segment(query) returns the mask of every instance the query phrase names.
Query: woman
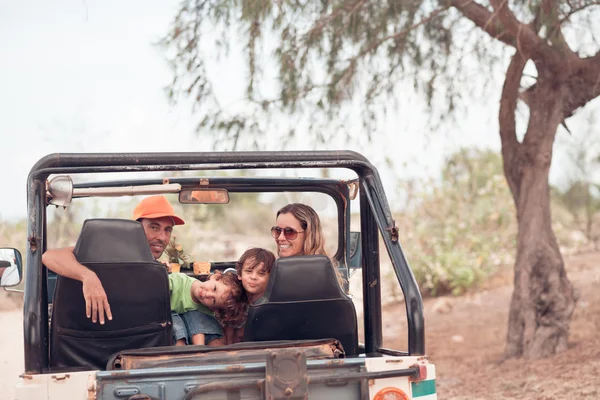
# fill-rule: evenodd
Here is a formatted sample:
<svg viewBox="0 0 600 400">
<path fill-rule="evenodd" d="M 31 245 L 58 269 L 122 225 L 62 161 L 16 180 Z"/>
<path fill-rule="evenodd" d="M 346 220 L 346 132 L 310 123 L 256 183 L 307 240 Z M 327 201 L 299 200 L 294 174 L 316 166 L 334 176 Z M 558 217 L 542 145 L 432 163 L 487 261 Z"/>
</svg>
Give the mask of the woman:
<svg viewBox="0 0 600 400">
<path fill-rule="evenodd" d="M 279 257 L 286 257 L 298 255 L 327 255 L 324 248 L 325 242 L 319 217 L 315 211 L 311 207 L 304 204 L 296 203 L 291 203 L 280 209 L 277 213 L 276 225 L 271 228 L 271 234 L 275 239 L 277 246 L 277 253 Z"/>
<path fill-rule="evenodd" d="M 327 255 L 325 248 L 325 241 L 320 220 L 318 214 L 310 206 L 299 203 L 293 203 L 287 205 L 280 209 L 277 213 L 276 225 L 271 228 L 271 233 L 275 240 L 277 247 L 277 255 L 280 257 L 287 257 L 299 255 Z M 344 281 L 336 267 L 338 262 L 332 259 L 332 264 L 341 287 L 343 287 Z"/>
</svg>

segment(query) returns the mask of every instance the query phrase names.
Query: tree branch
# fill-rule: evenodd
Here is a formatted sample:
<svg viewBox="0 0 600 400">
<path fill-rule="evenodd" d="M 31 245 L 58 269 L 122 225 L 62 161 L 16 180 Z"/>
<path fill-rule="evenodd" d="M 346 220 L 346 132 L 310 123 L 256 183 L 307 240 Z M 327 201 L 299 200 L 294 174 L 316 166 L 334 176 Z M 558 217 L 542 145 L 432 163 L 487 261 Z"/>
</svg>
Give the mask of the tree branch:
<svg viewBox="0 0 600 400">
<path fill-rule="evenodd" d="M 449 0 L 449 4 L 454 7 L 459 11 L 467 18 L 493 38 L 498 40 L 513 47 L 516 47 L 516 36 L 508 31 L 499 20 L 497 15 L 492 13 L 486 8 L 482 6 L 473 0 Z"/>
<path fill-rule="evenodd" d="M 592 64 L 594 64 L 600 67 L 600 51 L 598 51 L 595 55 L 590 57 L 584 58 L 584 60 L 588 61 Z"/>
<path fill-rule="evenodd" d="M 515 114 L 519 95 L 520 83 L 524 68 L 528 60 L 520 52 L 516 51 L 512 58 L 508 68 L 501 96 L 499 116 L 500 132 L 505 175 L 511 189 L 514 199 L 518 199 L 520 187 L 519 163 L 514 161 L 519 157 L 520 147 L 516 134 L 516 121 Z"/>
<path fill-rule="evenodd" d="M 568 89 L 565 93 L 563 101 L 564 106 L 563 110 L 564 118 L 568 118 L 574 114 L 576 110 L 585 105 L 592 100 L 600 95 L 600 51 L 593 56 L 579 60 L 575 69 L 570 78 L 566 83 Z"/>
<path fill-rule="evenodd" d="M 524 57 L 529 59 L 542 58 L 550 61 L 554 55 L 550 48 L 538 35 L 529 24 L 524 24 L 519 21 L 508 6 L 508 0 L 490 0 L 490 3 L 496 12 L 501 23 L 516 39 L 516 48 Z"/>
<path fill-rule="evenodd" d="M 355 68 L 357 61 L 361 59 L 366 55 L 376 50 L 385 42 L 392 39 L 397 40 L 404 37 L 420 26 L 425 24 L 441 13 L 449 9 L 450 5 L 434 10 L 431 14 L 407 28 L 376 40 L 367 47 L 363 49 L 357 54 L 347 60 L 348 64 L 335 82 L 332 82 L 334 85 L 341 81 L 347 80 Z"/>
<path fill-rule="evenodd" d="M 343 14 L 344 12 L 348 12 L 348 6 L 344 3 L 343 3 L 334 9 L 329 14 L 319 18 L 316 22 L 311 28 L 305 35 L 309 42 L 313 38 L 321 34 L 324 28 L 332 21 L 336 18 Z M 351 15 L 358 11 L 363 5 L 367 3 L 367 0 L 359 0 L 353 5 L 348 14 Z"/>
<path fill-rule="evenodd" d="M 568 13 L 566 13 L 563 17 L 559 19 L 559 24 L 561 25 L 565 22 L 573 15 L 576 13 L 585 9 L 592 6 L 596 6 L 600 5 L 600 1 L 596 2 L 585 3 L 577 7 L 573 8 L 570 9 Z"/>
<path fill-rule="evenodd" d="M 441 13 L 451 8 L 448 6 L 441 8 L 435 10 L 425 18 L 424 18 L 411 26 L 403 30 L 384 37 L 374 42 L 368 47 L 364 49 L 355 57 L 352 59 L 357 59 L 378 48 L 382 44 L 387 41 L 391 39 L 397 40 L 406 36 L 412 31 L 422 25 L 430 21 L 435 17 Z"/>
<path fill-rule="evenodd" d="M 559 11 L 559 5 L 557 4 L 557 0 L 542 0 L 539 12 L 542 16 L 541 20 L 544 22 L 548 29 L 547 36 L 551 43 L 564 53 L 568 58 L 578 57 L 569 46 L 564 37 L 558 13 Z"/>
</svg>

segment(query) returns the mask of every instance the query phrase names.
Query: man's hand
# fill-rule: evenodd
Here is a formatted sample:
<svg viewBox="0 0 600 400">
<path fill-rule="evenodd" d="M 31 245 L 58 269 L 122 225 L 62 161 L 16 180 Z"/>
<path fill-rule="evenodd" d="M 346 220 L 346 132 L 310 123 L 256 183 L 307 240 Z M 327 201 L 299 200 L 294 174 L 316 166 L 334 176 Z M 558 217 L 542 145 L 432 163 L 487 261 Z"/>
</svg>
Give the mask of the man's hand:
<svg viewBox="0 0 600 400">
<path fill-rule="evenodd" d="M 160 263 L 164 265 L 168 273 L 171 273 L 172 271 L 171 264 L 167 261 L 160 261 L 156 260 Z"/>
<path fill-rule="evenodd" d="M 88 272 L 82 281 L 83 287 L 83 294 L 86 304 L 86 315 L 88 318 L 92 317 L 92 322 L 96 323 L 99 319 L 100 324 L 105 324 L 105 312 L 108 320 L 112 320 L 112 315 L 105 291 L 104 290 L 100 280 L 94 272 L 90 271 Z"/>
</svg>

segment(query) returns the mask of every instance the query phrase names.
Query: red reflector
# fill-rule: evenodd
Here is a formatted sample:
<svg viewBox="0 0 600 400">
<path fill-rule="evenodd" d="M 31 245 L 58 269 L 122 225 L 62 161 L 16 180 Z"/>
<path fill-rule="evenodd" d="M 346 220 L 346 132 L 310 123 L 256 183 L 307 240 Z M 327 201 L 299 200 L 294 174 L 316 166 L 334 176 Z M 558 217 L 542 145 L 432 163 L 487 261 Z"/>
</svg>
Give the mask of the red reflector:
<svg viewBox="0 0 600 400">
<path fill-rule="evenodd" d="M 408 396 L 405 392 L 400 389 L 392 387 L 386 387 L 377 392 L 373 399 L 374 400 L 409 400 Z"/>
</svg>

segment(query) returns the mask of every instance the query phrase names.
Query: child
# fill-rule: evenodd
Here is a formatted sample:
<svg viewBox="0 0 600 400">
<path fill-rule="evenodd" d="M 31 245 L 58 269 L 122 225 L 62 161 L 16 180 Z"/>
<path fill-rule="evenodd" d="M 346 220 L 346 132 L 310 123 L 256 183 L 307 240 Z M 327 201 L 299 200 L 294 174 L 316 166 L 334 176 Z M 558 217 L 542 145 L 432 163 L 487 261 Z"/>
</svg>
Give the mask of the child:
<svg viewBox="0 0 600 400">
<path fill-rule="evenodd" d="M 273 253 L 267 250 L 260 248 L 252 248 L 243 253 L 236 265 L 237 277 L 241 282 L 246 294 L 248 303 L 253 304 L 257 300 L 264 295 L 268 283 L 271 270 L 276 258 Z M 245 307 L 244 312 L 238 320 L 223 321 L 219 318 L 220 322 L 224 327 L 227 344 L 237 343 L 241 341 L 243 337 L 247 314 L 247 307 Z"/>
<path fill-rule="evenodd" d="M 177 345 L 185 345 L 186 342 L 197 345 L 216 345 L 225 344 L 225 340 L 220 340 L 223 336 L 221 327 L 215 318 L 215 313 L 225 321 L 240 318 L 244 308 L 245 298 L 241 285 L 234 274 L 223 274 L 219 272 L 212 275 L 204 282 L 198 280 L 183 273 L 173 273 L 169 275 L 169 287 L 171 295 L 171 307 L 173 320 L 174 340 Z"/>
</svg>

